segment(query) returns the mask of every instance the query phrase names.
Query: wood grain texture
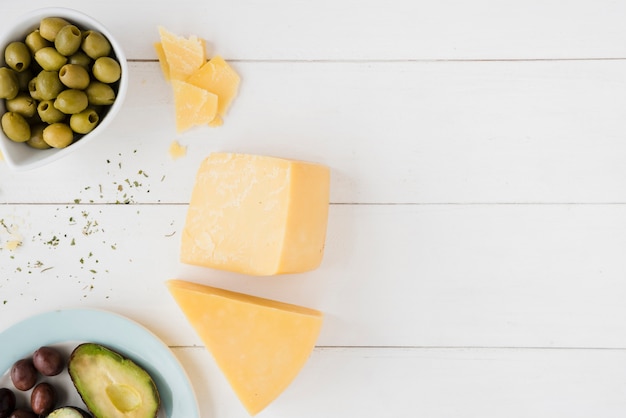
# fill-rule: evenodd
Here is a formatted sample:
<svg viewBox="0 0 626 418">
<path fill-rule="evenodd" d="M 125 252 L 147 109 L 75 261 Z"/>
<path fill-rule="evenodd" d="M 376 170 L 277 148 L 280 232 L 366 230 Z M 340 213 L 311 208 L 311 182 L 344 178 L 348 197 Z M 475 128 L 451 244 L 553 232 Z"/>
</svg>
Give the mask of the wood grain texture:
<svg viewBox="0 0 626 418">
<path fill-rule="evenodd" d="M 187 203 L 199 163 L 213 150 L 247 152 L 318 161 L 332 167 L 332 202 L 340 203 L 626 203 L 626 176 L 623 110 L 626 106 L 626 61 L 564 61 L 555 62 L 317 63 L 233 63 L 242 76 L 241 91 L 222 128 L 200 127 L 179 136 L 175 131 L 172 95 L 156 63 L 130 63 L 132 81 L 122 113 L 107 132 L 83 151 L 44 168 L 24 173 L 10 173 L 5 165 L 1 166 L 0 202 L 23 203 L 70 203 L 77 199 L 87 202 Z M 188 148 L 186 158 L 172 161 L 167 149 L 175 139 Z"/>
<path fill-rule="evenodd" d="M 0 250 L 0 263 L 4 273 L 0 283 L 0 294 L 8 294 L 6 305 L 0 300 L 0 318 L 6 325 L 38 311 L 68 307 L 94 306 L 118 311 L 152 328 L 171 346 L 202 344 L 168 294 L 163 282 L 176 277 L 324 310 L 327 319 L 318 344 L 326 346 L 588 347 L 626 348 L 623 330 L 626 326 L 626 291 L 622 279 L 626 273 L 623 255 L 626 250 L 626 207 L 619 205 L 460 205 L 405 206 L 401 205 L 332 205 L 330 215 L 326 253 L 321 268 L 298 276 L 252 277 L 183 265 L 178 261 L 180 233 L 186 211 L 186 205 L 14 205 L 0 209 L 0 218 L 24 243 L 14 251 Z M 4 247 L 11 237 L 0 232 L 0 246 Z"/>
<path fill-rule="evenodd" d="M 544 418 L 564 415 L 579 418 L 599 415 L 611 418 L 621 417 L 626 406 L 622 388 L 626 385 L 623 369 L 626 365 L 625 351 L 587 350 L 410 349 L 389 350 L 374 348 L 318 348 L 293 384 L 258 417 L 304 417 L 383 416 L 409 418 L 417 416 L 473 418 L 479 416 L 525 418 L 530 416 Z M 190 372 L 190 378 L 204 397 L 202 417 L 245 418 L 247 415 L 223 380 L 210 355 L 202 348 L 175 348 L 174 352 Z M 204 374 L 194 368 L 200 364 Z"/>
<path fill-rule="evenodd" d="M 86 2 L 79 0 L 64 0 L 53 4 L 78 9 L 96 17 L 120 38 L 129 59 L 155 59 L 152 43 L 157 37 L 156 25 L 162 25 L 177 33 L 194 33 L 207 39 L 212 50 L 230 59 L 245 60 L 398 60 L 496 59 L 545 59 L 622 58 L 626 56 L 621 40 L 626 37 L 622 19 L 626 11 L 624 2 L 605 0 L 575 0 L 566 4 L 558 0 L 499 1 L 481 0 L 466 2 L 458 0 L 426 1 L 391 0 L 382 4 L 378 1 L 330 0 L 288 2 L 275 0 L 261 2 L 241 0 L 218 2 L 183 0 L 156 6 L 150 1 L 129 1 Z M 4 5 L 0 25 L 8 24 L 29 9 L 51 5 L 46 0 L 31 0 L 26 7 L 15 3 Z"/>
</svg>

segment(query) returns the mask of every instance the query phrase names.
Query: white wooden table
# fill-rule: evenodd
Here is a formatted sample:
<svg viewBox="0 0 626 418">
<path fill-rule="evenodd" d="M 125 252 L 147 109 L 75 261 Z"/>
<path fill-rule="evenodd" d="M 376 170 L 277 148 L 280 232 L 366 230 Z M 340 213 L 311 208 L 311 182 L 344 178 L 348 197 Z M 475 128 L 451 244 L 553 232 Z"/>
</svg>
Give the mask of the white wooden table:
<svg viewBox="0 0 626 418">
<path fill-rule="evenodd" d="M 65 0 L 54 4 L 75 8 L 96 17 L 118 36 L 128 56 L 131 83 L 123 111 L 104 135 L 75 154 L 44 168 L 17 174 L 0 162 L 0 217 L 8 228 L 0 228 L 0 330 L 35 314 L 61 308 L 86 307 L 110 310 L 143 324 L 166 342 L 186 369 L 199 399 L 202 417 L 239 418 L 247 415 L 163 284 L 171 277 L 195 281 L 321 309 L 327 317 L 313 356 L 291 386 L 258 417 L 429 417 L 570 417 L 624 417 L 626 409 L 626 2 L 610 0 L 392 1 L 322 0 L 313 2 L 177 0 L 169 3 Z M 213 151 L 238 151 L 323 162 L 332 168 L 331 204 L 326 253 L 321 268 L 306 274 L 278 277 L 249 277 L 183 265 L 179 261 L 179 239 L 195 174 L 201 160 Z M 178 34 L 196 34 L 208 40 L 210 51 L 225 57 L 242 76 L 241 90 L 223 126 L 175 134 L 172 92 L 162 78 L 152 45 L 158 38 L 158 24 Z M 49 5 L 44 1 L 2 3 L 0 28 L 28 10 Z M 174 139 L 188 148 L 186 157 L 172 160 L 167 150 Z M 6 244 L 17 236 L 23 245 L 10 251 Z"/>
</svg>

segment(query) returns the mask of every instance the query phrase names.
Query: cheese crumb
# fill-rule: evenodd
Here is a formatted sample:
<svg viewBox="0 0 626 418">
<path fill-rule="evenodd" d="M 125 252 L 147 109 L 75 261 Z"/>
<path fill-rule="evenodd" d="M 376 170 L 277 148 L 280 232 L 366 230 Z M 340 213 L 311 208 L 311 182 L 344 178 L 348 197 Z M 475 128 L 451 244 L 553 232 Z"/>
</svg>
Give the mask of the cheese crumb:
<svg viewBox="0 0 626 418">
<path fill-rule="evenodd" d="M 185 156 L 186 154 L 186 147 L 179 144 L 178 141 L 174 141 L 170 144 L 169 153 L 170 157 L 173 159 L 177 159 Z"/>
</svg>

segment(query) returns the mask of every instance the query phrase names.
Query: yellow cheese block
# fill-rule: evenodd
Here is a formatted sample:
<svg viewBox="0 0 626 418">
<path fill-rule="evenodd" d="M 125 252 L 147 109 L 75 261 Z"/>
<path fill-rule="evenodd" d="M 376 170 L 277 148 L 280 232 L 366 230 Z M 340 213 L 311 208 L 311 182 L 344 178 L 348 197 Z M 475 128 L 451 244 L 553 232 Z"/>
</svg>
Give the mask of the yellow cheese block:
<svg viewBox="0 0 626 418">
<path fill-rule="evenodd" d="M 247 411 L 252 415 L 257 414 L 278 397 L 295 378 L 310 356 L 322 327 L 323 314 L 317 310 L 178 280 L 172 280 L 167 283 L 170 292 L 213 357 Z"/>
<path fill-rule="evenodd" d="M 162 27 L 158 27 L 162 48 L 169 67 L 170 79 L 184 80 L 204 64 L 206 61 L 205 41 L 192 34 L 187 38 L 175 35 Z"/>
<path fill-rule="evenodd" d="M 174 95 L 175 112 L 176 122 L 176 128 L 179 133 L 185 131 L 194 126 L 208 124 L 214 119 L 217 113 L 218 103 L 218 99 L 217 95 L 183 81 L 171 79 Z"/>
<path fill-rule="evenodd" d="M 218 114 L 224 116 L 237 93 L 240 81 L 240 77 L 223 58 L 219 56 L 215 56 L 208 61 L 191 75 L 186 81 L 192 84 L 214 93 L 218 95 Z"/>
<path fill-rule="evenodd" d="M 320 164 L 265 156 L 227 153 L 213 153 L 203 161 L 198 171 L 182 235 L 181 262 L 253 275 L 271 275 L 289 273 L 299 273 L 317 268 L 321 263 L 324 251 L 329 206 L 330 172 L 329 168 Z"/>
</svg>

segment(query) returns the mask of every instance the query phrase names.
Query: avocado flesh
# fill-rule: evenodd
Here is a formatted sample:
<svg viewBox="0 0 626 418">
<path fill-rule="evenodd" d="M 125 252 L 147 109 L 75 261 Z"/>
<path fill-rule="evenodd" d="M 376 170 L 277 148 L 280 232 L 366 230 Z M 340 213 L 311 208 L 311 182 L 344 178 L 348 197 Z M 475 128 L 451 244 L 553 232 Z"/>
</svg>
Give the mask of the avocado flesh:
<svg viewBox="0 0 626 418">
<path fill-rule="evenodd" d="M 77 407 L 67 406 L 68 407 L 63 407 L 56 409 L 45 418 L 88 418 L 92 417 L 88 413 Z"/>
<path fill-rule="evenodd" d="M 131 360 L 108 348 L 94 343 L 79 344 L 70 357 L 68 369 L 72 381 L 86 406 L 95 418 L 153 418 L 157 416 L 160 404 L 160 399 L 155 383 L 147 372 Z"/>
</svg>

